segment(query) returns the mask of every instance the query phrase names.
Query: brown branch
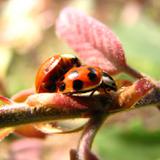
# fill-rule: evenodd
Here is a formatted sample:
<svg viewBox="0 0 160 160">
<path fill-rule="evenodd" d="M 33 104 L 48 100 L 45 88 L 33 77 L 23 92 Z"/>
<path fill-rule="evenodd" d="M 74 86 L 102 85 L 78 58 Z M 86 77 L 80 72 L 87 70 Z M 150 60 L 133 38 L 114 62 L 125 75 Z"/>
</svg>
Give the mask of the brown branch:
<svg viewBox="0 0 160 160">
<path fill-rule="evenodd" d="M 35 94 L 28 97 L 24 103 L 14 103 L 10 105 L 7 105 L 0 108 L 0 128 L 31 123 L 49 121 L 63 119 L 79 118 L 90 117 L 96 113 L 102 112 L 108 114 L 123 111 L 131 108 L 136 102 L 140 100 L 142 101 L 142 97 L 144 97 L 150 90 L 154 88 L 154 84 L 144 77 L 143 79 L 138 80 L 132 85 L 128 87 L 124 87 L 117 92 L 108 92 L 108 94 L 103 94 L 91 96 L 69 96 L 61 94 L 55 93 L 47 93 Z M 143 105 L 136 105 L 136 107 L 140 107 Z"/>
<path fill-rule="evenodd" d="M 98 159 L 91 151 L 92 144 L 95 136 L 101 126 L 105 120 L 107 116 L 107 114 L 103 112 L 104 113 L 101 112 L 97 113 L 95 114 L 97 115 L 92 115 L 92 116 L 89 120 L 84 129 L 80 140 L 79 143 L 77 151 L 77 155 L 75 160 L 98 160 Z"/>
<path fill-rule="evenodd" d="M 8 106 L 4 106 L 3 108 L 0 108 L 0 128 L 9 127 L 19 125 L 32 123 L 37 122 L 41 122 L 54 120 L 67 119 L 72 118 L 83 117 L 84 115 L 87 111 L 87 109 L 77 109 L 79 110 L 74 109 L 70 109 L 66 112 L 59 108 L 48 107 L 42 106 L 30 107 L 25 104 L 22 104 L 18 105 L 13 105 L 12 107 Z"/>
<path fill-rule="evenodd" d="M 25 103 L 17 103 L 9 105 L 4 106 L 0 108 L 0 128 L 16 126 L 17 125 L 27 124 L 36 122 L 53 121 L 51 120 L 69 119 L 83 117 L 88 117 L 98 111 L 107 110 L 109 110 L 111 101 L 111 95 L 107 95 L 88 97 L 89 96 L 79 97 L 73 97 L 64 95 L 56 94 L 36 94 L 31 96 L 30 95 Z M 98 108 L 96 107 L 99 106 Z"/>
</svg>

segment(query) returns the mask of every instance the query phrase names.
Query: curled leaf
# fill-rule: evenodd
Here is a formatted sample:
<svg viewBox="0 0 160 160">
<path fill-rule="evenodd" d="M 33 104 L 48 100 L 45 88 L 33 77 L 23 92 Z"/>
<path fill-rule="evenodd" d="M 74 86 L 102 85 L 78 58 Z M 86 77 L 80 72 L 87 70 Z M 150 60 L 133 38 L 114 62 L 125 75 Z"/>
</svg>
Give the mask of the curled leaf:
<svg viewBox="0 0 160 160">
<path fill-rule="evenodd" d="M 39 123 L 35 125 L 36 128 L 44 133 L 48 134 L 59 133 L 67 133 L 76 132 L 80 130 L 82 130 L 88 119 L 84 118 L 79 118 L 75 119 L 65 120 L 53 121 L 49 122 Z"/>
<path fill-rule="evenodd" d="M 16 128 L 14 133 L 18 134 L 18 135 L 26 137 L 39 138 L 45 138 L 46 136 L 46 134 L 36 129 L 33 125 L 32 123 L 32 125 L 30 124 L 26 125 L 22 125 L 17 127 Z"/>
<path fill-rule="evenodd" d="M 124 108 L 129 108 L 147 94 L 155 85 L 151 80 L 146 78 L 141 78 L 143 79 L 140 79 L 133 83 L 133 85 L 126 87 L 122 87 L 120 91 L 119 92 L 119 105 Z"/>
<path fill-rule="evenodd" d="M 14 95 L 13 95 L 11 99 L 16 102 L 24 102 L 27 98 L 29 96 L 33 94 L 34 94 L 35 90 L 34 92 L 34 89 L 25 89 L 27 90 L 23 90 L 19 92 Z"/>
<path fill-rule="evenodd" d="M 7 105 L 14 104 L 12 103 L 14 102 L 6 97 L 0 95 L 0 107 L 3 107 L 3 105 Z"/>
<path fill-rule="evenodd" d="M 14 128 L 3 128 L 5 129 L 0 129 L 0 141 L 1 141 L 11 133 L 14 131 Z"/>
<path fill-rule="evenodd" d="M 103 24 L 97 20 L 84 14 L 76 9 L 70 8 L 65 8 L 61 13 L 58 19 L 57 20 L 56 30 L 58 35 L 62 38 L 76 51 L 78 55 L 86 64 L 99 66 L 100 67 L 104 70 L 110 74 L 114 74 L 120 72 L 126 65 L 124 51 L 120 42 L 114 33 L 107 27 Z"/>
</svg>

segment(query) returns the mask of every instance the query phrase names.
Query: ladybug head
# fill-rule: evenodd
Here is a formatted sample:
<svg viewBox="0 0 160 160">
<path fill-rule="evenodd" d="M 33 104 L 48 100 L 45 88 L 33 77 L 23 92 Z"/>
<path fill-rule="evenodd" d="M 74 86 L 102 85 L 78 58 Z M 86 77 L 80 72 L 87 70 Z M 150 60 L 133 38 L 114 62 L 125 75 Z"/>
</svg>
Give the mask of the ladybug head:
<svg viewBox="0 0 160 160">
<path fill-rule="evenodd" d="M 104 72 L 103 71 L 102 82 L 104 87 L 109 90 L 117 91 L 117 87 L 115 81 L 114 80 L 108 73 Z"/>
</svg>

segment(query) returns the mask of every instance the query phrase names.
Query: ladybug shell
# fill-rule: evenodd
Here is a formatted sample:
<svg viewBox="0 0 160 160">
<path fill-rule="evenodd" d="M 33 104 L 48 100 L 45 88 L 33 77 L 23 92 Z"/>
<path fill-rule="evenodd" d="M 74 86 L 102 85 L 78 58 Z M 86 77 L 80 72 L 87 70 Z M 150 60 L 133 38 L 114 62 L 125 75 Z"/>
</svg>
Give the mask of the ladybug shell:
<svg viewBox="0 0 160 160">
<path fill-rule="evenodd" d="M 64 75 L 64 79 L 58 83 L 58 91 L 56 92 L 63 93 L 81 93 L 85 92 L 90 91 L 96 88 L 101 84 L 102 80 L 102 70 L 98 67 L 84 66 L 80 66 L 82 67 L 74 67 L 71 69 Z"/>
<path fill-rule="evenodd" d="M 35 83 L 36 91 L 37 93 L 48 92 L 55 92 L 56 90 L 56 83 L 68 70 L 74 66 L 80 66 L 81 64 L 77 57 L 76 57 L 73 55 L 69 55 L 63 54 L 65 55 L 55 55 L 49 58 L 43 63 L 41 65 L 37 73 Z"/>
</svg>

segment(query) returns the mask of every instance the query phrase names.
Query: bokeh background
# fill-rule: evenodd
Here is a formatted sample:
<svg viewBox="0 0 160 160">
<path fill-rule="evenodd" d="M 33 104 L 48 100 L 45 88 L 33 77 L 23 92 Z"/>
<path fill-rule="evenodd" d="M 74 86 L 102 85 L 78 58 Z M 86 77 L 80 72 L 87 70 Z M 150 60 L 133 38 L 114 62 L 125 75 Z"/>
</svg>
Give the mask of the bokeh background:
<svg viewBox="0 0 160 160">
<path fill-rule="evenodd" d="M 0 94 L 5 96 L 10 97 L 19 91 L 29 88 L 34 87 L 34 80 L 38 66 L 48 57 L 56 53 L 74 53 L 72 49 L 67 46 L 63 41 L 56 36 L 55 29 L 56 18 L 62 9 L 68 6 L 77 8 L 98 19 L 110 27 L 117 35 L 121 41 L 126 52 L 126 57 L 129 64 L 136 69 L 149 75 L 157 80 L 160 80 L 160 1 L 156 0 L 80 0 L 29 0 L 25 1 L 19 0 L 0 0 Z M 160 160 L 160 112 L 153 106 L 128 112 L 121 113 L 114 115 L 108 119 L 98 134 L 94 143 L 93 148 L 94 152 L 97 153 L 102 160 Z M 44 139 L 32 139 L 15 136 L 11 136 L 0 143 L 0 160 L 58 160 L 69 160 L 69 149 L 75 148 L 79 137 L 80 133 L 60 135 L 51 135 Z"/>
</svg>

